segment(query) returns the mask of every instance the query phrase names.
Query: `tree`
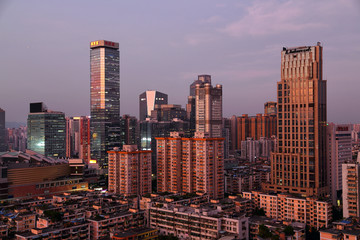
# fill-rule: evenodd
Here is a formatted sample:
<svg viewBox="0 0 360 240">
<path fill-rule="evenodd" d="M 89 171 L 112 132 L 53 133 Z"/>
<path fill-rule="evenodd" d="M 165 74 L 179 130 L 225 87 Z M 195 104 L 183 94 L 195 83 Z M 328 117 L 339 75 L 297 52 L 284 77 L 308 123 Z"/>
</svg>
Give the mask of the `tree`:
<svg viewBox="0 0 360 240">
<path fill-rule="evenodd" d="M 286 226 L 283 232 L 284 232 L 286 236 L 293 236 L 295 233 L 293 227 L 291 225 L 287 225 L 289 226 Z"/>
<path fill-rule="evenodd" d="M 259 227 L 259 236 L 262 238 L 267 239 L 265 238 L 270 238 L 272 237 L 272 233 L 270 232 L 269 228 L 262 224 Z"/>
<path fill-rule="evenodd" d="M 256 207 L 253 212 L 253 215 L 260 216 L 265 216 L 265 212 L 263 208 L 258 208 Z"/>
</svg>

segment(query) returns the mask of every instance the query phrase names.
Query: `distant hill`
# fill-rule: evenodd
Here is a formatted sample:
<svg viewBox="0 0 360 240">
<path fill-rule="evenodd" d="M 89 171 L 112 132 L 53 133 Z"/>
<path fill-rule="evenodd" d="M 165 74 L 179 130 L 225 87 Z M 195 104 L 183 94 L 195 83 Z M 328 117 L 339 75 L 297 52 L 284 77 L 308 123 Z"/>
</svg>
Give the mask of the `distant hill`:
<svg viewBox="0 0 360 240">
<path fill-rule="evenodd" d="M 6 122 L 5 125 L 6 128 L 18 128 L 22 126 L 26 126 L 26 123 L 16 122 Z"/>
</svg>

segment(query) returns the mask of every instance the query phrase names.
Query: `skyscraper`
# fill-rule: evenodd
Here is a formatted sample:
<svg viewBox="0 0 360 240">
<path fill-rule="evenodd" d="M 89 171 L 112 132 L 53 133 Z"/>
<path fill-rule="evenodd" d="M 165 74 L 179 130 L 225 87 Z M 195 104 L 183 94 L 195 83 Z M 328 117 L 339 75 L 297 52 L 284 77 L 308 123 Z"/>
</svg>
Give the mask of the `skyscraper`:
<svg viewBox="0 0 360 240">
<path fill-rule="evenodd" d="M 51 111 L 47 109 L 45 105 L 41 102 L 37 103 L 30 103 L 30 113 L 28 114 L 27 127 L 27 136 L 28 134 L 27 143 L 28 149 L 39 153 L 49 157 L 57 157 L 62 158 L 66 157 L 66 125 L 65 114 L 61 112 Z"/>
<path fill-rule="evenodd" d="M 190 95 L 188 97 L 188 102 L 186 106 L 187 116 L 188 119 L 190 123 L 190 135 L 193 136 L 196 130 L 196 85 L 199 84 L 211 83 L 211 76 L 209 75 L 198 75 L 198 79 L 193 82 L 190 86 L 190 92 L 189 90 Z"/>
<path fill-rule="evenodd" d="M 91 139 L 91 157 L 97 160 L 99 164 L 102 168 L 107 168 L 107 151 L 112 149 L 114 147 L 120 147 L 120 95 L 119 50 L 119 44 L 114 42 L 103 40 L 90 42 L 90 72 L 91 78 L 90 85 L 90 107 L 91 117 L 90 126 L 92 138 Z"/>
<path fill-rule="evenodd" d="M 164 104 L 168 104 L 168 95 L 157 91 L 151 90 L 153 91 L 146 91 L 139 95 L 139 120 L 142 121 L 147 119 L 145 118 L 149 118 L 151 117 L 151 113 L 154 109 L 156 104 L 159 105 Z"/>
<path fill-rule="evenodd" d="M 265 184 L 263 189 L 278 192 L 285 192 L 296 193 L 308 196 L 323 196 L 328 193 L 327 178 L 327 163 L 326 158 L 327 154 L 326 135 L 326 81 L 322 79 L 322 47 L 319 42 L 316 46 L 306 46 L 291 48 L 283 48 L 281 55 L 281 80 L 277 84 L 277 93 L 278 113 L 277 111 L 278 144 L 276 150 L 271 156 L 271 184 Z"/>
<path fill-rule="evenodd" d="M 218 84 L 216 87 L 212 87 L 211 82 L 211 77 L 208 75 L 199 76 L 199 79 L 204 78 L 208 80 L 197 84 L 196 83 L 195 94 L 195 100 L 196 132 L 208 133 L 211 137 L 222 137 L 222 86 Z"/>
<path fill-rule="evenodd" d="M 0 108 L 0 152 L 6 151 L 7 150 L 6 137 L 5 120 L 5 112 L 4 110 Z"/>
</svg>

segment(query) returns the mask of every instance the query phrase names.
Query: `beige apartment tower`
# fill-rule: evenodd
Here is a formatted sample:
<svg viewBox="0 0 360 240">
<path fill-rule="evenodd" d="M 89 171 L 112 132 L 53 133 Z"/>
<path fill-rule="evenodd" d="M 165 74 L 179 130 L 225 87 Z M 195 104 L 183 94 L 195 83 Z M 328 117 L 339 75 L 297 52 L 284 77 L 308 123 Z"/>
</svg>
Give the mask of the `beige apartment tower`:
<svg viewBox="0 0 360 240">
<path fill-rule="evenodd" d="M 306 46 L 291 48 L 283 48 L 281 55 L 281 80 L 277 84 L 277 116 L 278 142 L 276 150 L 271 156 L 271 184 L 264 184 L 264 190 L 276 192 L 283 192 L 296 193 L 305 196 L 323 196 L 328 194 L 327 177 L 327 165 L 326 158 L 327 154 L 326 135 L 326 81 L 322 79 L 322 47 L 320 43 L 315 46 Z"/>
<path fill-rule="evenodd" d="M 174 132 L 170 137 L 164 138 L 156 138 L 157 142 L 157 164 L 158 192 L 171 192 L 175 193 L 182 192 L 208 194 L 211 199 L 220 199 L 224 197 L 224 179 L 223 138 L 215 138 L 205 137 L 203 133 L 195 133 L 195 138 L 185 138 Z"/>
<path fill-rule="evenodd" d="M 222 85 L 217 85 L 214 87 L 212 87 L 211 82 L 211 77 L 208 75 L 199 75 L 199 81 L 206 77 L 207 81 L 204 80 L 197 84 L 195 90 L 195 106 L 196 132 L 199 132 L 209 134 L 210 137 L 222 137 Z"/>
<path fill-rule="evenodd" d="M 151 151 L 138 151 L 136 145 L 124 145 L 122 151 L 115 149 L 112 151 L 108 151 L 108 160 L 109 165 L 108 170 L 108 190 L 118 194 L 122 194 L 126 196 L 135 196 L 147 194 L 152 192 L 151 185 Z"/>
</svg>

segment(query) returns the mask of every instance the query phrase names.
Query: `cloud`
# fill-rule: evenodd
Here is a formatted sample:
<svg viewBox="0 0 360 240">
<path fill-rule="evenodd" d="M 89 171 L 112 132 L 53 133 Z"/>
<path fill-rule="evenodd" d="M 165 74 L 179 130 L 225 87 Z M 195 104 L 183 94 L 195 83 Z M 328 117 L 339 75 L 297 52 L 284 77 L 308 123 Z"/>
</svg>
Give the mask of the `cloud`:
<svg viewBox="0 0 360 240">
<path fill-rule="evenodd" d="M 213 15 L 215 16 L 212 16 L 208 18 L 201 20 L 200 23 L 205 24 L 210 24 L 217 23 L 223 20 L 223 18 L 217 15 Z"/>
<path fill-rule="evenodd" d="M 275 35 L 281 33 L 289 33 L 307 30 L 307 31 L 327 28 L 331 27 L 330 23 L 334 21 L 339 11 L 350 10 L 352 6 L 350 0 L 342 0 L 348 4 L 337 1 L 312 1 L 308 0 L 300 1 L 286 1 L 274 0 L 264 1 L 256 0 L 252 5 L 245 8 L 245 15 L 240 19 L 230 23 L 220 30 L 222 32 L 234 37 L 253 36 L 259 37 L 269 35 Z"/>
</svg>

